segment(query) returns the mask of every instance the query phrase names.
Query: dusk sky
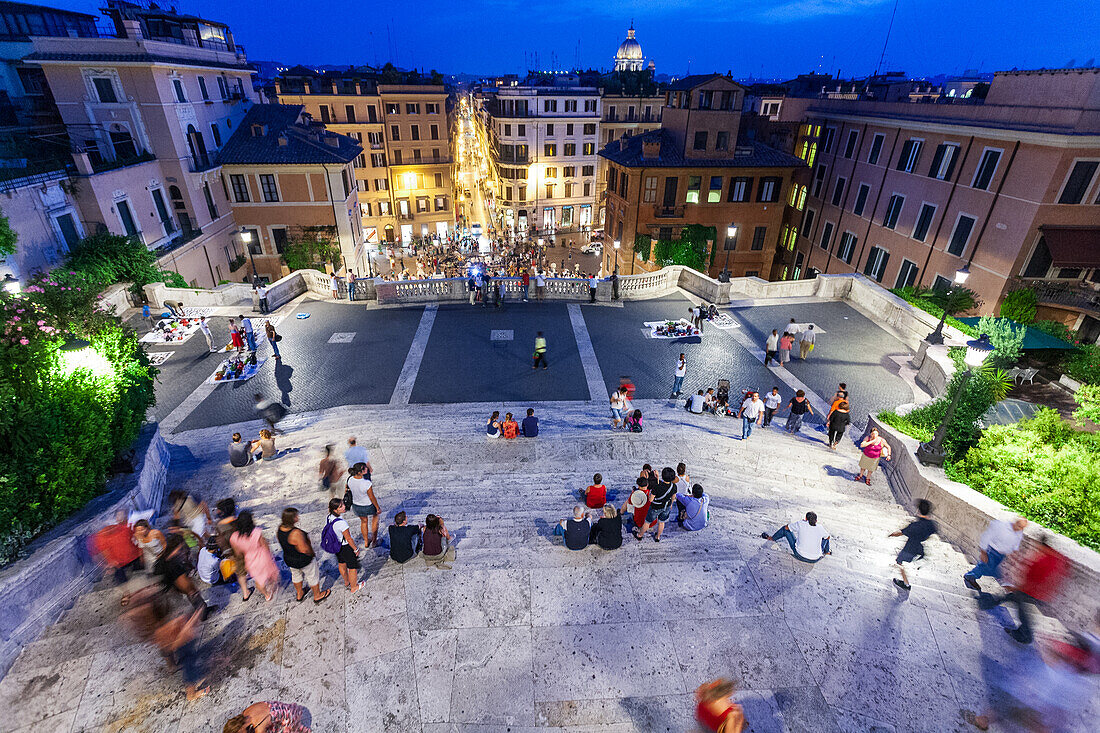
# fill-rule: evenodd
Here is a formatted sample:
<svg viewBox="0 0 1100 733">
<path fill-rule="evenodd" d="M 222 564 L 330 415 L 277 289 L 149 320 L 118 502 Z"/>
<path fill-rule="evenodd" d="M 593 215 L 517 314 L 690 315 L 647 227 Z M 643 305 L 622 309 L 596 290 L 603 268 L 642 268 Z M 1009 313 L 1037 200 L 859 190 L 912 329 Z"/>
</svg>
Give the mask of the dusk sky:
<svg viewBox="0 0 1100 733">
<path fill-rule="evenodd" d="M 180 10 L 228 23 L 251 59 L 320 64 L 382 63 L 392 59 L 398 66 L 471 73 L 518 73 L 533 66 L 536 52 L 540 69 L 607 68 L 632 19 L 644 52 L 661 73 L 732 71 L 735 77 L 788 77 L 813 70 L 859 76 L 876 70 L 895 0 L 772 0 L 742 1 L 664 0 L 657 2 L 550 0 L 425 0 L 403 3 L 376 3 L 347 0 L 278 0 L 218 2 L 211 0 L 185 0 L 176 4 Z M 1073 59 L 1078 67 L 1100 53 L 1100 3 L 1062 0 L 900 0 L 883 69 L 904 70 L 915 76 L 961 72 L 969 67 L 989 71 L 1017 68 L 1060 67 Z M 59 0 L 52 5 L 91 12 L 104 3 L 93 0 Z"/>
</svg>

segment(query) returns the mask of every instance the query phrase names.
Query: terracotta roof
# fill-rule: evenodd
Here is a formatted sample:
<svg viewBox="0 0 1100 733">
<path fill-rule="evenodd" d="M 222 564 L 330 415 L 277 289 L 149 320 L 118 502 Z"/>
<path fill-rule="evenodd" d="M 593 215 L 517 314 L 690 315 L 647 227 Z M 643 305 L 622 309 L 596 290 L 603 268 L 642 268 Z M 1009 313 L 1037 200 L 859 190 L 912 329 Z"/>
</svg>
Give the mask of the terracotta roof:
<svg viewBox="0 0 1100 733">
<path fill-rule="evenodd" d="M 609 144 L 599 152 L 600 156 L 626 167 L 711 168 L 753 167 L 757 168 L 802 167 L 806 164 L 801 159 L 758 142 L 738 143 L 737 150 L 745 152 L 729 158 L 687 158 L 666 129 L 662 128 L 626 138 L 625 148 L 621 149 L 618 141 Z M 661 144 L 659 158 L 642 158 L 642 142 L 656 142 Z"/>
<path fill-rule="evenodd" d="M 710 81 L 716 78 L 726 78 L 717 72 L 713 73 L 698 75 L 690 75 L 677 80 L 671 83 L 668 88 L 671 91 L 683 91 L 692 89 L 699 85 Z"/>
<path fill-rule="evenodd" d="M 251 107 L 230 138 L 217 154 L 217 164 L 331 164 L 346 165 L 362 152 L 362 146 L 353 138 L 325 131 L 322 125 L 303 122 L 301 105 L 258 104 Z M 339 145 L 334 146 L 325 141 L 326 138 L 335 140 Z M 280 138 L 285 139 L 285 144 L 280 144 Z"/>
</svg>

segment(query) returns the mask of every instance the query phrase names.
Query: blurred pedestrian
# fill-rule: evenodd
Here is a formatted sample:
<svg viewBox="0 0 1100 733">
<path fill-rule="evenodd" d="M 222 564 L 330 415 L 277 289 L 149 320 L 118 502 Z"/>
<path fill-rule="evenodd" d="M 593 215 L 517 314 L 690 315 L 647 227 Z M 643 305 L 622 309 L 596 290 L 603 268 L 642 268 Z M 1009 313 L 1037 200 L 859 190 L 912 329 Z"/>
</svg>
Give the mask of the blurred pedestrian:
<svg viewBox="0 0 1100 733">
<path fill-rule="evenodd" d="M 251 511 L 245 510 L 238 514 L 236 522 L 236 530 L 230 537 L 230 543 L 235 553 L 243 556 L 245 569 L 268 602 L 272 600 L 276 589 L 279 573 L 269 546 L 260 529 L 255 526 Z"/>
<path fill-rule="evenodd" d="M 533 369 L 537 369 L 541 363 L 543 370 L 548 369 L 548 363 L 546 359 L 547 343 L 542 331 L 538 331 L 535 339 L 534 352 L 534 358 Z"/>
<path fill-rule="evenodd" d="M 334 483 L 339 479 L 342 474 L 341 467 L 338 460 L 334 457 L 334 445 L 329 444 L 324 447 L 324 454 L 318 469 L 321 488 L 325 490 L 330 490 Z"/>
<path fill-rule="evenodd" d="M 353 466 L 358 463 L 364 463 L 367 468 L 365 476 L 370 479 L 372 468 L 369 452 L 365 446 L 358 444 L 356 436 L 350 436 L 347 441 L 348 447 L 345 451 L 344 456 L 345 464 L 349 467 Z"/>
<path fill-rule="evenodd" d="M 963 576 L 964 584 L 981 594 L 982 588 L 977 582 L 978 578 L 989 576 L 1000 579 L 1000 567 L 1005 558 L 1019 549 L 1023 539 L 1023 533 L 1028 524 L 1027 519 L 1017 518 L 1012 521 L 997 519 L 992 520 L 979 540 L 979 563 Z"/>
<path fill-rule="evenodd" d="M 153 643 L 169 663 L 179 667 L 184 679 L 186 699 L 191 702 L 207 694 L 209 690 L 205 681 L 205 673 L 198 653 L 197 644 L 204 612 L 197 608 L 189 614 L 170 616 L 169 606 L 160 589 L 155 586 L 150 586 L 134 594 L 123 619 L 141 640 Z"/>
<path fill-rule="evenodd" d="M 147 520 L 141 519 L 134 523 L 133 528 L 134 542 L 141 551 L 142 555 L 142 565 L 147 572 L 152 572 L 156 561 L 164 550 L 166 545 L 166 537 L 160 530 L 153 528 Z"/>
<path fill-rule="evenodd" d="M 273 401 L 266 398 L 261 393 L 254 393 L 254 406 L 256 410 L 267 424 L 272 432 L 276 434 L 283 434 L 283 431 L 277 428 L 277 423 L 286 416 L 287 410 L 285 406 L 278 402 Z"/>
<path fill-rule="evenodd" d="M 231 498 L 224 498 L 215 505 L 218 516 L 215 526 L 215 530 L 218 546 L 221 552 L 224 566 L 226 561 L 230 561 L 228 567 L 236 577 L 242 596 L 242 601 L 246 601 L 250 598 L 251 593 L 248 588 L 246 572 L 243 555 L 234 551 L 231 541 L 231 537 L 236 530 L 236 508 L 235 501 Z M 228 574 L 223 570 L 223 576 Z"/>
<path fill-rule="evenodd" d="M 695 692 L 697 721 L 705 730 L 717 733 L 742 733 L 746 728 L 747 724 L 742 707 L 732 702 L 731 697 L 735 690 L 733 682 L 721 678 L 701 685 Z"/>
<path fill-rule="evenodd" d="M 1044 533 L 1022 562 L 1023 568 L 1019 575 L 1019 580 L 1005 586 L 1011 589 L 1007 593 L 995 596 L 985 595 L 979 598 L 979 607 L 987 611 L 1008 601 L 1015 605 L 1019 616 L 1019 625 L 1014 629 L 1004 629 L 1007 633 L 1020 644 L 1029 644 L 1033 640 L 1032 619 L 1034 608 L 1043 606 L 1055 598 L 1069 572 L 1069 564 L 1066 558 L 1050 546 L 1050 538 Z"/>
<path fill-rule="evenodd" d="M 906 536 L 905 544 L 897 556 L 896 561 L 901 577 L 893 579 L 894 585 L 908 592 L 911 588 L 904 565 L 924 557 L 925 553 L 924 542 L 938 531 L 936 523 L 931 519 L 932 505 L 927 499 L 920 499 L 917 503 L 918 518 L 902 529 L 891 533 L 889 537 Z"/>
<path fill-rule="evenodd" d="M 114 523 L 108 524 L 93 534 L 89 539 L 88 544 L 90 552 L 100 563 L 113 570 L 115 582 L 120 584 L 127 582 L 127 571 L 140 569 L 142 552 L 135 543 L 133 531 L 128 523 L 125 511 L 119 510 L 116 514 Z"/>
<path fill-rule="evenodd" d="M 299 704 L 274 701 L 254 703 L 226 722 L 223 727 L 223 733 L 311 733 L 311 713 Z"/>
</svg>

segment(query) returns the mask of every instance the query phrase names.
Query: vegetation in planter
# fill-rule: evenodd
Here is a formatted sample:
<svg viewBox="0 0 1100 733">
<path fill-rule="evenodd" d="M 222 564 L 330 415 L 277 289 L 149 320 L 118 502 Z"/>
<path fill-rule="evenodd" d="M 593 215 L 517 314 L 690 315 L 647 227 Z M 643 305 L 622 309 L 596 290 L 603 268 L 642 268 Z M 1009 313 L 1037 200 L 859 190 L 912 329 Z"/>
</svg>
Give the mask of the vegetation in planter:
<svg viewBox="0 0 1100 733">
<path fill-rule="evenodd" d="M 1010 319 L 1020 324 L 1028 325 L 1034 321 L 1037 311 L 1038 300 L 1034 291 L 1028 287 L 1011 291 L 1006 294 L 1000 306 L 999 312 L 1001 317 Z"/>
</svg>

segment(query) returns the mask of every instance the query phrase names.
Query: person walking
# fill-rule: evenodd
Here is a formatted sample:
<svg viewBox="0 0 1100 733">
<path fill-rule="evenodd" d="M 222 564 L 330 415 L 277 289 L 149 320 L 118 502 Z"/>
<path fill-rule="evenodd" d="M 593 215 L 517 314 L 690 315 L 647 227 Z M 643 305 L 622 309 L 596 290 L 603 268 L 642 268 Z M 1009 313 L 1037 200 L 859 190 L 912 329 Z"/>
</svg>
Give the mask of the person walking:
<svg viewBox="0 0 1100 733">
<path fill-rule="evenodd" d="M 988 576 L 1000 579 L 1000 567 L 1005 558 L 1019 549 L 1023 539 L 1023 533 L 1028 524 L 1027 519 L 1017 518 L 1011 521 L 1000 519 L 992 520 L 979 540 L 980 555 L 978 564 L 963 576 L 964 584 L 976 592 L 982 593 L 981 587 L 977 582 L 977 578 Z"/>
<path fill-rule="evenodd" d="M 612 428 L 617 430 L 623 426 L 625 404 L 625 400 L 622 394 L 619 390 L 615 390 L 610 397 L 610 406 L 612 421 Z"/>
<path fill-rule="evenodd" d="M 287 413 L 286 407 L 281 403 L 266 399 L 263 395 L 259 393 L 254 394 L 255 409 L 261 416 L 274 434 L 283 434 L 283 431 L 277 428 L 277 423 L 285 417 Z"/>
<path fill-rule="evenodd" d="M 249 350 L 253 352 L 257 350 L 254 328 L 251 320 L 252 319 L 240 314 L 239 318 L 245 342 Z"/>
<path fill-rule="evenodd" d="M 750 391 L 746 396 L 740 408 L 738 416 L 741 417 L 743 426 L 742 433 L 742 441 L 751 436 L 753 425 L 758 424 L 762 421 L 765 405 L 758 395 L 755 391 Z"/>
<path fill-rule="evenodd" d="M 274 355 L 274 359 L 279 360 L 281 358 L 278 346 L 278 342 L 281 341 L 281 336 L 277 333 L 271 320 L 266 320 L 264 326 L 265 330 L 265 334 L 271 346 Z"/>
<path fill-rule="evenodd" d="M 865 480 L 866 484 L 871 486 L 871 477 L 878 466 L 881 458 L 885 458 L 888 462 L 891 458 L 889 445 L 879 434 L 877 428 L 871 428 L 870 432 L 860 444 L 862 454 L 859 460 L 859 473 L 854 477 L 855 481 Z"/>
<path fill-rule="evenodd" d="M 686 375 L 686 359 L 684 353 L 680 353 L 674 374 L 674 384 L 671 397 L 675 398 L 679 396 L 681 392 L 683 381 Z"/>
<path fill-rule="evenodd" d="M 789 333 L 785 332 L 779 341 L 779 345 L 777 363 L 781 368 L 789 361 L 790 353 L 794 343 L 793 336 Z"/>
<path fill-rule="evenodd" d="M 1033 641 L 1032 618 L 1034 608 L 1045 605 L 1054 599 L 1070 571 L 1069 561 L 1050 546 L 1050 537 L 1043 533 L 1038 539 L 1038 543 L 1023 561 L 1019 581 L 1006 593 L 998 596 L 984 595 L 979 598 L 979 607 L 986 611 L 1006 602 L 1015 604 L 1019 617 L 1019 625 L 1014 629 L 1005 628 L 1005 632 L 1022 645 Z"/>
<path fill-rule="evenodd" d="M 592 274 L 589 279 L 590 303 L 595 303 L 598 285 L 598 280 L 596 274 Z"/>
<path fill-rule="evenodd" d="M 348 468 L 349 476 L 346 483 L 347 491 L 351 493 L 352 509 L 360 519 L 361 525 L 361 534 L 365 547 L 369 548 L 376 543 L 379 521 L 380 507 L 373 491 L 372 481 L 363 476 L 367 469 L 366 464 L 359 462 Z"/>
<path fill-rule="evenodd" d="M 827 417 L 828 437 L 828 445 L 830 449 L 835 450 L 850 422 L 850 413 L 849 402 L 845 399 L 840 399 L 834 403 Z"/>
<path fill-rule="evenodd" d="M 788 403 L 787 408 L 790 412 L 785 427 L 788 433 L 797 433 L 800 431 L 804 417 L 807 412 L 812 415 L 814 414 L 809 401 L 805 396 L 805 391 L 800 389 Z"/>
<path fill-rule="evenodd" d="M 767 337 L 765 345 L 765 358 L 764 365 L 769 366 L 771 361 L 774 360 L 779 363 L 777 356 L 779 337 L 777 330 L 773 329 L 770 335 Z"/>
<path fill-rule="evenodd" d="M 269 312 L 267 292 L 268 292 L 266 285 L 261 283 L 257 288 L 258 306 L 261 314 L 266 314 Z"/>
<path fill-rule="evenodd" d="M 234 551 L 243 556 L 246 573 L 253 578 L 255 585 L 269 602 L 273 599 L 278 579 L 279 573 L 268 544 L 261 530 L 254 524 L 251 511 L 243 510 L 237 515 L 236 530 L 230 537 L 230 544 Z"/>
<path fill-rule="evenodd" d="M 533 369 L 537 369 L 541 363 L 543 370 L 548 369 L 548 363 L 546 357 L 547 343 L 542 331 L 538 331 L 535 339 L 534 350 L 534 356 Z"/>
<path fill-rule="evenodd" d="M 814 347 L 816 338 L 813 324 L 810 324 L 805 331 L 802 332 L 800 342 L 800 359 L 804 361 L 807 360 L 808 356 Z"/>
<path fill-rule="evenodd" d="M 776 385 L 770 393 L 765 396 L 764 401 L 764 418 L 762 423 L 762 427 L 769 427 L 776 411 L 779 407 L 781 403 L 781 397 L 779 389 Z"/>
<path fill-rule="evenodd" d="M 927 499 L 922 499 L 917 502 L 918 518 L 902 529 L 891 533 L 889 537 L 906 536 L 906 542 L 896 558 L 896 563 L 902 578 L 892 580 L 896 586 L 907 591 L 911 588 L 904 565 L 924 556 L 925 552 L 923 543 L 938 531 L 936 523 L 931 519 L 932 505 Z"/>
<path fill-rule="evenodd" d="M 528 269 L 524 269 L 521 278 L 522 296 L 523 302 L 529 302 L 530 273 Z"/>
<path fill-rule="evenodd" d="M 299 519 L 299 511 L 293 507 L 287 507 L 282 513 L 280 526 L 277 531 L 277 540 L 283 552 L 283 560 L 290 570 L 291 579 L 296 591 L 296 601 L 301 602 L 305 597 L 304 582 L 312 591 L 314 604 L 321 602 L 330 595 L 331 590 L 321 591 L 320 574 L 315 554 L 307 534 L 297 526 Z"/>
<path fill-rule="evenodd" d="M 208 346 L 208 350 L 212 353 L 216 351 L 214 348 L 212 334 L 206 320 L 206 316 L 201 316 L 198 322 L 198 327 L 204 336 Z"/>
<path fill-rule="evenodd" d="M 333 300 L 338 300 L 338 286 L 339 280 L 337 275 L 335 271 L 330 275 L 330 286 L 333 296 Z"/>
</svg>

